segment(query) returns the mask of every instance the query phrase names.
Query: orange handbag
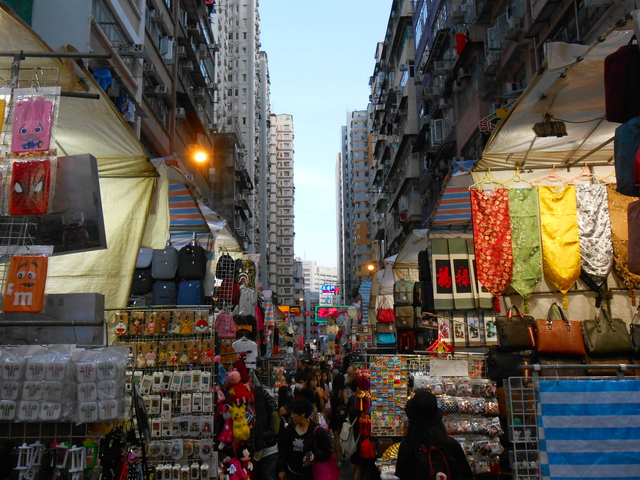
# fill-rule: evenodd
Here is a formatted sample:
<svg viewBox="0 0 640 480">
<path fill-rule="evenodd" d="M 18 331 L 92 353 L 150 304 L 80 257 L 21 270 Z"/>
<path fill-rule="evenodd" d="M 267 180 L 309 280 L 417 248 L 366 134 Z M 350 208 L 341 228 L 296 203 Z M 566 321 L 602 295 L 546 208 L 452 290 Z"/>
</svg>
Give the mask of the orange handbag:
<svg viewBox="0 0 640 480">
<path fill-rule="evenodd" d="M 48 259 L 46 256 L 28 256 L 16 255 L 11 258 L 6 283 L 5 293 L 3 301 L 3 312 L 18 312 L 37 313 L 43 310 L 44 302 L 44 295 L 47 275 Z"/>
<path fill-rule="evenodd" d="M 550 308 L 546 319 L 536 319 L 536 348 L 539 353 L 552 353 L 582 355 L 586 355 L 585 346 L 581 326 L 581 322 L 567 320 L 562 309 L 555 301 Z M 552 311 L 554 307 L 557 309 L 561 319 L 552 319 Z"/>
</svg>

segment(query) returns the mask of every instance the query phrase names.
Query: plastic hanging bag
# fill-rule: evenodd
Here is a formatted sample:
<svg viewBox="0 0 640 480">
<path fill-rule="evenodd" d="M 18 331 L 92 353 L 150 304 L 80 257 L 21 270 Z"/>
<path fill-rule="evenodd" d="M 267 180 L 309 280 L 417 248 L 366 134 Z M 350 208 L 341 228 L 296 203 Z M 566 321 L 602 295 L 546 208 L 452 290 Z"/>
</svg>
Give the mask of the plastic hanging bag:
<svg viewBox="0 0 640 480">
<path fill-rule="evenodd" d="M 34 152 L 42 152 L 50 150 L 52 136 L 54 129 L 60 91 L 60 87 L 47 87 L 43 88 L 14 89 L 13 122 L 11 140 L 11 151 L 15 153 Z"/>
</svg>

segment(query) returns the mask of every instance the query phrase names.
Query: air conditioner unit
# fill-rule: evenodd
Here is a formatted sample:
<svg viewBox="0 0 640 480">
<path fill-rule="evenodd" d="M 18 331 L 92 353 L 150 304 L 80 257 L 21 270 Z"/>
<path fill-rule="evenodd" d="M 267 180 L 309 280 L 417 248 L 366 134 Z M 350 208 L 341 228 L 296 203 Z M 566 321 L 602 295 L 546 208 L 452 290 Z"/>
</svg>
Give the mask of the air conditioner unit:
<svg viewBox="0 0 640 480">
<path fill-rule="evenodd" d="M 498 53 L 492 52 L 487 55 L 485 59 L 485 64 L 484 75 L 491 75 L 495 74 L 499 63 L 500 58 Z"/>
<path fill-rule="evenodd" d="M 175 109 L 175 114 L 177 118 L 185 118 L 186 116 L 186 109 L 182 107 L 179 107 Z"/>
<path fill-rule="evenodd" d="M 494 113 L 499 109 L 501 108 L 501 104 L 499 103 L 495 103 L 490 106 L 489 111 L 490 113 Z"/>
<path fill-rule="evenodd" d="M 401 212 L 407 212 L 409 207 L 409 205 L 408 196 L 404 195 L 403 195 L 399 197 L 398 204 L 398 211 Z"/>
<path fill-rule="evenodd" d="M 409 64 L 407 63 L 402 63 L 404 64 L 400 64 L 398 68 L 399 68 L 400 71 L 408 71 L 409 67 Z"/>
<path fill-rule="evenodd" d="M 452 88 L 454 92 L 458 92 L 464 90 L 464 81 L 457 80 L 452 82 Z"/>
<path fill-rule="evenodd" d="M 502 90 L 502 94 L 505 95 L 512 95 L 512 94 L 520 92 L 522 90 L 522 86 L 520 82 L 508 82 L 503 86 Z"/>
<path fill-rule="evenodd" d="M 506 38 L 513 40 L 517 39 L 522 29 L 522 18 L 518 16 L 511 16 L 507 21 L 507 25 Z"/>
<path fill-rule="evenodd" d="M 427 99 L 435 97 L 439 95 L 440 91 L 440 89 L 433 87 L 424 87 L 422 91 L 422 97 L 423 99 Z"/>
<path fill-rule="evenodd" d="M 208 46 L 208 48 L 215 52 L 217 52 L 219 49 L 219 44 L 215 43 L 210 43 L 206 46 Z"/>
<path fill-rule="evenodd" d="M 449 108 L 451 106 L 451 102 L 450 98 L 445 97 L 441 97 L 439 101 L 439 107 L 443 109 Z"/>
<path fill-rule="evenodd" d="M 457 73 L 457 79 L 460 80 L 466 79 L 471 77 L 471 73 L 469 68 L 460 68 Z"/>
<path fill-rule="evenodd" d="M 176 50 L 176 54 L 178 57 L 182 57 L 186 56 L 186 48 L 183 46 L 178 46 Z"/>
<path fill-rule="evenodd" d="M 143 72 L 147 74 L 150 74 L 155 75 L 156 71 L 156 68 L 154 64 L 153 63 L 145 62 L 143 65 Z"/>
<path fill-rule="evenodd" d="M 141 58 L 145 55 L 146 51 L 144 44 L 133 44 L 128 46 L 125 50 L 121 51 L 121 55 L 123 54 L 126 56 L 132 56 L 136 58 Z"/>
<path fill-rule="evenodd" d="M 433 65 L 434 72 L 439 73 L 448 73 L 448 72 L 451 68 L 451 62 L 447 61 L 435 61 Z"/>
<path fill-rule="evenodd" d="M 451 20 L 453 24 L 459 24 L 464 23 L 466 11 L 466 5 L 453 5 L 451 8 Z"/>
<path fill-rule="evenodd" d="M 164 14 L 162 11 L 158 10 L 150 10 L 149 13 L 149 20 L 152 22 L 158 23 L 163 21 L 164 19 Z"/>
<path fill-rule="evenodd" d="M 169 95 L 170 93 L 170 88 L 164 85 L 158 85 L 154 87 L 154 93 L 158 95 Z"/>
</svg>

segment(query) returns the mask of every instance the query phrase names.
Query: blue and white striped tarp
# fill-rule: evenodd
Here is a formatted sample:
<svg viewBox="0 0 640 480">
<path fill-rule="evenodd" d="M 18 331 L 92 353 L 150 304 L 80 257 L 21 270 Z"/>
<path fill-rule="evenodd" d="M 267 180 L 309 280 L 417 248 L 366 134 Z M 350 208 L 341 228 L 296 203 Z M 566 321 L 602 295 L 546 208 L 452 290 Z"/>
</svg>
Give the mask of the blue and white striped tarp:
<svg viewBox="0 0 640 480">
<path fill-rule="evenodd" d="M 640 479 L 640 380 L 584 381 L 556 381 L 540 381 L 538 421 L 539 428 L 541 479 L 584 480 Z"/>
<path fill-rule="evenodd" d="M 362 310 L 363 324 L 368 325 L 369 323 L 369 311 L 370 297 L 372 285 L 372 280 L 362 280 L 360 285 L 359 292 L 362 298 Z"/>
</svg>

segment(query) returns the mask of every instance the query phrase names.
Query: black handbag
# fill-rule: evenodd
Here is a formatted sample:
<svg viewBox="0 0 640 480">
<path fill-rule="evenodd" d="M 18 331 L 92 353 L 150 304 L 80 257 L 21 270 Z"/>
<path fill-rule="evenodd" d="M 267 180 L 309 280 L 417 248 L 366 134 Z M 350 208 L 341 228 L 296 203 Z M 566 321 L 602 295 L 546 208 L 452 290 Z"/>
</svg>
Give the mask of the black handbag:
<svg viewBox="0 0 640 480">
<path fill-rule="evenodd" d="M 535 348 L 535 330 L 536 324 L 535 319 L 531 316 L 522 315 L 516 306 L 512 305 L 507 312 L 506 317 L 498 317 L 496 321 L 497 325 L 497 330 L 500 347 L 501 349 L 510 351 L 521 350 L 526 350 Z M 515 309 L 516 315 L 512 315 Z"/>
<path fill-rule="evenodd" d="M 528 376 L 529 373 L 519 368 L 521 365 L 533 363 L 534 357 L 532 353 L 517 353 L 501 351 L 498 346 L 490 346 L 487 357 L 487 375 L 489 379 L 498 382 L 498 386 L 502 386 L 501 382 L 505 379 L 512 377 L 521 377 Z"/>
</svg>

